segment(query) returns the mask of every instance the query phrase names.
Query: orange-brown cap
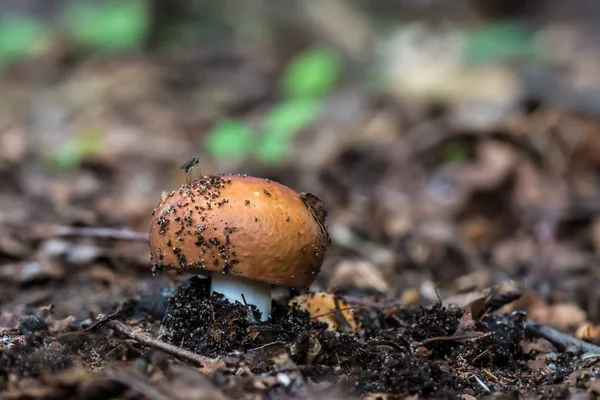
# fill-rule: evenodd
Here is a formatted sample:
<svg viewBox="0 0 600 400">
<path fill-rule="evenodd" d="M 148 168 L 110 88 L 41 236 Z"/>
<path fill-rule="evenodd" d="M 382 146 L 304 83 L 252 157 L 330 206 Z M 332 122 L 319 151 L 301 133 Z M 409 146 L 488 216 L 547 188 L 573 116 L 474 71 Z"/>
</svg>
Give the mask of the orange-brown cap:
<svg viewBox="0 0 600 400">
<path fill-rule="evenodd" d="M 161 201 L 154 211 L 150 231 L 151 258 L 155 268 L 170 267 L 184 272 L 201 273 L 205 271 L 220 272 L 277 285 L 304 288 L 310 286 L 320 271 L 329 239 L 324 223 L 325 213 L 314 195 L 300 194 L 285 186 L 271 180 L 239 175 L 214 175 L 202 177 L 182 186 L 179 190 L 163 194 Z"/>
</svg>

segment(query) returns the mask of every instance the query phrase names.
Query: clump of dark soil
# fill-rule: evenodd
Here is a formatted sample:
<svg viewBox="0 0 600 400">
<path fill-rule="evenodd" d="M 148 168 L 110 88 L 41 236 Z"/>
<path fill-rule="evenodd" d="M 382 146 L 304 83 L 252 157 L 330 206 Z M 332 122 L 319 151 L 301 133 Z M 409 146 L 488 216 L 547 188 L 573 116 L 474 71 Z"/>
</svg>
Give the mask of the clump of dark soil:
<svg viewBox="0 0 600 400">
<path fill-rule="evenodd" d="M 349 394 L 383 393 L 446 396 L 452 394 L 467 394 L 478 396 L 494 390 L 509 392 L 532 386 L 522 378 L 529 375 L 528 362 L 536 358 L 537 352 L 524 353 L 522 346 L 527 339 L 523 327 L 525 314 L 521 312 L 499 315 L 489 315 L 474 320 L 469 312 L 436 304 L 430 307 L 398 307 L 392 311 L 363 309 L 355 313 L 363 328 L 360 332 L 327 331 L 327 325 L 316 321 L 305 312 L 282 303 L 275 303 L 271 319 L 260 323 L 257 312 L 239 303 L 231 304 L 219 294 L 210 294 L 210 279 L 192 278 L 171 297 L 161 327 L 163 340 L 210 357 L 239 356 L 254 374 L 272 369 L 274 354 L 284 351 L 306 378 L 316 383 L 322 382 L 337 383 Z M 560 369 L 573 361 L 566 356 L 555 360 Z M 482 378 L 488 381 L 491 376 L 496 383 L 493 387 L 483 384 Z"/>
<path fill-rule="evenodd" d="M 18 329 L 11 331 L 5 331 L 2 337 L 3 347 L 0 352 L 0 388 L 4 390 L 9 381 L 16 379 L 33 378 L 38 378 L 70 369 L 81 363 L 91 370 L 101 366 L 110 359 L 105 356 L 118 345 L 104 335 L 86 334 L 75 326 L 70 326 L 66 331 L 58 332 L 49 332 L 48 327 L 44 321 L 35 316 L 29 316 L 23 319 Z"/>
<path fill-rule="evenodd" d="M 163 340 L 201 354 L 213 357 L 225 355 L 234 352 L 240 352 L 278 341 L 293 342 L 313 327 L 318 328 L 323 324 L 311 321 L 310 316 L 296 309 L 287 310 L 283 307 L 276 307 L 269 321 L 260 322 L 260 315 L 254 306 L 247 307 L 239 303 L 232 304 L 219 294 L 210 294 L 210 280 L 193 277 L 170 298 L 167 311 L 162 322 Z"/>
</svg>

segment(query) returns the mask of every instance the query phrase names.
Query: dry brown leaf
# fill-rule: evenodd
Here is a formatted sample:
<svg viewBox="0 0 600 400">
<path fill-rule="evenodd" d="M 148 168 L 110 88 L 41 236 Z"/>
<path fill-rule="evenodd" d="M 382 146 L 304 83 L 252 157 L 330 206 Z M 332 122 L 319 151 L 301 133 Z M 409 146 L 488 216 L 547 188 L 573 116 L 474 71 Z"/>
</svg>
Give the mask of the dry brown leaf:
<svg viewBox="0 0 600 400">
<path fill-rule="evenodd" d="M 470 292 L 476 290 L 482 290 L 491 286 L 493 282 L 492 277 L 489 271 L 478 271 L 461 276 L 454 280 L 450 288 L 456 293 L 465 293 Z"/>
<path fill-rule="evenodd" d="M 490 241 L 492 239 L 497 235 L 497 226 L 490 220 L 480 216 L 476 216 L 467 219 L 461 223 L 460 227 L 462 234 L 466 239 L 474 244 L 478 244 L 480 245 Z"/>
<path fill-rule="evenodd" d="M 525 210 L 541 210 L 555 214 L 563 210 L 566 205 L 566 199 L 567 189 L 563 182 L 559 180 L 551 178 L 545 175 L 530 161 L 522 161 L 516 171 L 516 181 L 514 191 L 514 199 L 515 205 Z"/>
<path fill-rule="evenodd" d="M 16 258 L 25 258 L 31 251 L 28 246 L 14 237 L 11 232 L 4 227 L 0 227 L 0 254 L 4 254 Z"/>
<path fill-rule="evenodd" d="M 23 126 L 13 125 L 3 130 L 2 135 L 0 135 L 0 168 L 4 161 L 11 163 L 15 163 L 22 159 L 26 154 L 28 143 L 28 138 L 27 133 Z"/>
<path fill-rule="evenodd" d="M 492 258 L 493 264 L 505 270 L 512 270 L 521 266 L 530 264 L 536 252 L 535 241 L 529 237 L 514 237 L 497 243 L 492 250 Z"/>
<path fill-rule="evenodd" d="M 470 309 L 467 309 L 464 313 L 459 322 L 459 324 L 454 334 L 456 336 L 463 335 L 467 333 L 474 332 L 476 329 L 476 325 L 472 314 Z"/>
<path fill-rule="evenodd" d="M 528 354 L 532 352 L 532 351 L 536 351 L 540 353 L 549 353 L 556 352 L 557 350 L 554 345 L 547 340 L 543 338 L 538 338 L 534 340 L 523 340 L 520 344 L 523 353 Z"/>
<path fill-rule="evenodd" d="M 48 261 L 46 262 L 28 261 L 25 262 L 5 264 L 0 267 L 0 279 L 6 282 L 12 282 L 22 284 L 42 279 L 62 279 L 65 275 L 66 272 L 64 267 L 60 264 Z"/>
<path fill-rule="evenodd" d="M 89 271 L 90 276 L 95 280 L 108 283 L 113 285 L 122 279 L 122 277 L 117 277 L 114 272 L 110 269 L 99 265 L 94 265 Z"/>
<path fill-rule="evenodd" d="M 387 293 L 389 290 L 389 286 L 380 269 L 368 260 L 349 260 L 343 261 L 335 267 L 330 283 L 331 286 L 338 287 L 349 286 L 353 288 L 372 290 L 382 293 Z"/>
<path fill-rule="evenodd" d="M 570 303 L 561 303 L 551 306 L 545 305 L 541 301 L 537 306 L 533 307 L 529 310 L 529 315 L 530 319 L 544 325 L 547 325 L 562 331 L 567 331 L 576 327 L 584 323 L 587 318 L 587 314 L 578 305 Z"/>
<path fill-rule="evenodd" d="M 460 308 L 464 308 L 468 307 L 475 308 L 480 308 L 474 313 L 477 314 L 484 307 L 485 301 L 489 294 L 490 290 L 488 289 L 484 289 L 461 294 L 454 295 L 448 297 L 443 300 L 443 304 L 447 306 L 452 306 Z"/>
<path fill-rule="evenodd" d="M 584 340 L 590 342 L 595 342 L 599 339 L 600 335 L 600 326 L 593 324 L 589 322 L 585 322 L 577 328 L 575 336 L 579 339 Z"/>
<path fill-rule="evenodd" d="M 547 365 L 547 361 L 545 356 L 543 355 L 537 355 L 535 359 L 527 361 L 527 365 L 530 370 L 534 372 L 542 371 L 546 369 Z"/>
<path fill-rule="evenodd" d="M 419 303 L 421 299 L 421 295 L 418 289 L 414 288 L 408 288 L 403 291 L 400 298 L 401 298 L 401 303 L 405 305 L 414 305 Z"/>
<path fill-rule="evenodd" d="M 300 295 L 293 298 L 289 301 L 289 306 L 297 305 L 300 310 L 307 311 L 313 319 L 327 324 L 329 330 L 339 330 L 349 329 L 355 331 L 360 328 L 354 317 L 354 309 L 342 298 L 327 292 L 319 292 Z"/>
<path fill-rule="evenodd" d="M 594 370 L 590 369 L 579 369 L 569 374 L 565 380 L 569 385 L 574 386 L 578 385 L 578 384 L 584 380 L 586 380 L 593 376 L 595 376 L 595 374 Z"/>
<path fill-rule="evenodd" d="M 600 379 L 593 378 L 584 384 L 587 387 L 588 391 L 593 393 L 597 395 L 600 395 Z"/>
</svg>

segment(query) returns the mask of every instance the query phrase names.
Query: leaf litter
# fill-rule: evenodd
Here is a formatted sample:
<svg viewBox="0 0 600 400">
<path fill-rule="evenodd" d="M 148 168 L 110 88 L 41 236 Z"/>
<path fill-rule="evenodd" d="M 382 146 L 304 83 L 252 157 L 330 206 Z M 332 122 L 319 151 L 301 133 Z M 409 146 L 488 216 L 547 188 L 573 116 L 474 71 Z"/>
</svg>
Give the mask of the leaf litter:
<svg viewBox="0 0 600 400">
<path fill-rule="evenodd" d="M 148 399 L 447 398 L 565 398 L 600 394 L 600 296 L 597 266 L 600 243 L 597 173 L 600 125 L 581 96 L 572 109 L 562 107 L 563 93 L 545 95 L 532 110 L 526 100 L 488 120 L 455 97 L 434 107 L 367 93 L 353 82 L 325 100 L 323 116 L 293 140 L 298 149 L 278 168 L 252 160 L 225 160 L 204 154 L 203 133 L 233 114 L 255 127 L 265 120 L 265 109 L 277 96 L 277 85 L 267 78 L 281 61 L 265 53 L 226 48 L 216 53 L 210 49 L 193 58 L 174 55 L 160 62 L 145 56 L 99 60 L 82 65 L 56 65 L 56 78 L 46 84 L 17 78 L 28 71 L 4 71 L 5 96 L 15 107 L 0 106 L 0 397 L 10 399 Z M 181 162 L 194 156 L 205 173 L 234 170 L 274 179 L 325 199 L 333 248 L 309 294 L 276 289 L 272 318 L 261 323 L 254 310 L 209 293 L 206 279 L 166 271 L 154 277 L 150 270 L 146 234 L 153 204 L 162 191 L 182 184 Z M 48 151 L 88 136 L 101 137 L 85 153 L 49 168 Z M 326 294 L 334 303 L 326 309 L 303 307 L 300 300 Z M 490 76 L 507 76 L 499 65 Z M 571 88 L 567 97 L 584 95 Z"/>
</svg>

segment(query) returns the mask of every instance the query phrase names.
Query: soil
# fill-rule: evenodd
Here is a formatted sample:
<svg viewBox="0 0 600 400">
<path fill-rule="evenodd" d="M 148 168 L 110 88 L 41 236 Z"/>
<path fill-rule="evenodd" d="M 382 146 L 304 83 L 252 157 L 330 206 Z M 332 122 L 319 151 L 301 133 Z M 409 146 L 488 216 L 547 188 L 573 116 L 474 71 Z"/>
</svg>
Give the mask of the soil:
<svg viewBox="0 0 600 400">
<path fill-rule="evenodd" d="M 271 317 L 262 323 L 257 309 L 237 303 L 232 304 L 217 293 L 210 293 L 210 278 L 194 276 L 171 291 L 161 290 L 140 300 L 126 300 L 121 309 L 123 319 L 164 341 L 202 355 L 226 360 L 226 368 L 216 368 L 206 373 L 207 380 L 231 398 L 238 398 L 248 385 L 254 385 L 264 398 L 347 397 L 389 398 L 390 394 L 398 397 L 453 398 L 484 397 L 492 392 L 511 397 L 527 393 L 532 396 L 559 398 L 578 386 L 582 388 L 596 376 L 589 361 L 582 361 L 571 352 L 559 351 L 548 341 L 526 334 L 524 326 L 527 313 L 516 311 L 473 319 L 471 310 L 434 304 L 429 306 L 393 306 L 378 310 L 360 306 L 354 313 L 362 328 L 360 332 L 332 330 L 297 307 L 288 305 L 284 297 L 275 302 Z M 22 320 L 17 331 L 4 333 L 4 347 L 0 364 L 4 388 L 13 380 L 27 381 L 35 378 L 42 387 L 21 388 L 19 396 L 13 395 L 9 398 L 64 398 L 68 397 L 97 398 L 127 397 L 128 385 L 112 380 L 80 380 L 82 375 L 95 370 L 102 371 L 117 360 L 129 359 L 134 370 L 142 370 L 134 378 L 147 382 L 168 377 L 171 369 L 168 356 L 132 342 L 123 341 L 106 328 L 85 332 L 73 323 L 64 325 L 57 331 L 49 328 L 42 318 L 33 315 Z M 275 372 L 276 381 L 263 380 Z M 583 374 L 573 382 L 573 371 Z M 84 364 L 86 372 L 78 370 Z"/>
</svg>

